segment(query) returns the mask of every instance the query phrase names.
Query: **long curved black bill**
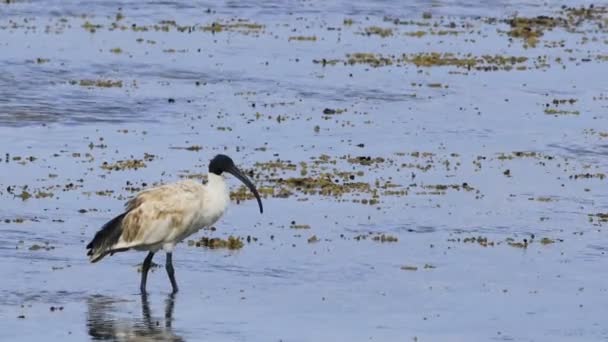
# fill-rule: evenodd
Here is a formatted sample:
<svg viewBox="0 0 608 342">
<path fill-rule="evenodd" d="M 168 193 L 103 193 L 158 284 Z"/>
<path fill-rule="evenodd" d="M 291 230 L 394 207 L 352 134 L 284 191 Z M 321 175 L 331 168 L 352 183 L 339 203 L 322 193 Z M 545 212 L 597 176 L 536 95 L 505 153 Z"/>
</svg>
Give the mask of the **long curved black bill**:
<svg viewBox="0 0 608 342">
<path fill-rule="evenodd" d="M 259 194 L 257 190 L 253 184 L 249 179 L 249 178 L 242 173 L 236 166 L 235 166 L 226 171 L 233 175 L 241 181 L 249 188 L 256 198 L 259 205 L 260 213 L 263 213 L 263 208 L 261 200 Z"/>
</svg>

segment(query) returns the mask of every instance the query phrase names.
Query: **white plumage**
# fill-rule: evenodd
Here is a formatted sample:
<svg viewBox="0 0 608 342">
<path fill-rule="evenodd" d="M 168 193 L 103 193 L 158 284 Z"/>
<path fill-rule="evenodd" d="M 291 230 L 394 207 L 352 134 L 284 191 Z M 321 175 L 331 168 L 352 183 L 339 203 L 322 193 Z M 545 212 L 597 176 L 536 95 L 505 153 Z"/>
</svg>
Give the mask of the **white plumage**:
<svg viewBox="0 0 608 342">
<path fill-rule="evenodd" d="M 229 202 L 229 192 L 223 177 L 211 174 L 206 185 L 190 180 L 165 185 L 143 191 L 132 200 L 127 203 L 127 208 L 131 205 L 133 206 L 123 220 L 123 229 L 132 229 L 131 234 L 122 234 L 114 248 L 118 249 L 131 248 L 156 252 L 161 249 L 167 252 L 172 252 L 175 245 L 187 237 L 197 232 L 202 228 L 211 226 L 223 215 Z"/>
<path fill-rule="evenodd" d="M 230 200 L 228 188 L 221 173 L 226 172 L 231 173 L 246 184 L 256 196 L 261 212 L 264 212 L 258 192 L 249 180 L 234 164 L 230 158 L 224 155 L 218 155 L 209 164 L 208 182 L 204 184 L 189 180 L 164 185 L 142 191 L 126 203 L 125 212 L 106 223 L 87 246 L 90 262 L 97 262 L 107 255 L 132 249 L 149 252 L 142 267 L 141 291 L 145 292 L 147 275 L 154 253 L 162 249 L 167 255 L 166 269 L 172 284 L 173 291 L 177 292 L 172 263 L 172 253 L 175 245 L 202 228 L 212 226 L 224 213 Z"/>
</svg>

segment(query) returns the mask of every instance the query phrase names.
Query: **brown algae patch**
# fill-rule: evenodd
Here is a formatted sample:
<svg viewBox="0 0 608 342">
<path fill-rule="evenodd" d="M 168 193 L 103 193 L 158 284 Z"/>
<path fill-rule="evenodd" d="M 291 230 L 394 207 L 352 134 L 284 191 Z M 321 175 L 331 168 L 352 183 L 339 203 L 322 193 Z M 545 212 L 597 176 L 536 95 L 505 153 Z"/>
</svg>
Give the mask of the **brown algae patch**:
<svg viewBox="0 0 608 342">
<path fill-rule="evenodd" d="M 520 39 L 524 42 L 524 47 L 535 47 L 545 32 L 557 28 L 561 28 L 569 32 L 575 33 L 586 32 L 597 32 L 597 28 L 606 32 L 605 27 L 607 20 L 608 8 L 604 6 L 597 6 L 591 5 L 588 7 L 582 7 L 576 8 L 563 6 L 561 11 L 555 16 L 540 15 L 535 17 L 514 17 L 505 21 L 510 26 L 510 30 L 506 32 L 509 37 Z"/>
<path fill-rule="evenodd" d="M 580 112 L 577 110 L 564 110 L 550 109 L 546 109 L 545 108 L 544 113 L 548 115 L 553 115 L 557 116 L 562 115 L 580 115 Z"/>
<path fill-rule="evenodd" d="M 182 150 L 192 151 L 197 152 L 203 149 L 203 147 L 199 145 L 190 145 L 192 146 L 182 147 L 178 147 L 180 146 L 174 147 L 170 147 L 171 149 Z"/>
<path fill-rule="evenodd" d="M 227 31 L 243 33 L 244 34 L 256 33 L 260 33 L 264 29 L 264 25 L 252 22 L 246 19 L 233 19 L 233 20 L 222 22 L 217 21 L 205 26 L 202 26 L 200 29 L 207 32 L 216 33 Z"/>
<path fill-rule="evenodd" d="M 307 239 L 307 241 L 309 244 L 316 243 L 320 241 L 319 238 L 315 235 L 313 235 Z"/>
<path fill-rule="evenodd" d="M 381 157 L 359 156 L 357 157 L 348 157 L 347 161 L 349 162 L 347 163 L 362 165 L 367 166 L 384 163 L 386 161 L 385 159 Z"/>
<path fill-rule="evenodd" d="M 357 241 L 365 240 L 369 239 L 373 241 L 383 243 L 387 243 L 398 242 L 398 238 L 394 236 L 388 234 L 373 232 L 367 232 L 367 233 L 354 236 L 353 239 Z"/>
<path fill-rule="evenodd" d="M 306 224 L 299 224 L 294 221 L 292 221 L 290 227 L 292 229 L 310 229 L 311 227 L 310 225 Z"/>
<path fill-rule="evenodd" d="M 8 218 L 1 221 L 7 224 L 14 223 L 20 224 L 30 220 L 26 218 L 18 217 L 13 219 L 8 219 Z"/>
<path fill-rule="evenodd" d="M 551 197 L 545 196 L 540 196 L 542 197 L 530 198 L 528 199 L 531 200 L 535 200 L 539 202 L 552 202 L 557 201 L 557 200 Z"/>
<path fill-rule="evenodd" d="M 79 85 L 85 87 L 98 87 L 105 88 L 122 87 L 124 83 L 120 80 L 108 80 L 100 79 L 96 80 L 88 79 L 82 79 L 84 80 L 77 81 L 73 80 L 69 82 L 72 85 Z"/>
<path fill-rule="evenodd" d="M 417 37 L 419 38 L 424 36 L 428 33 L 425 31 L 419 30 L 417 31 L 407 32 L 403 34 L 410 37 Z"/>
<path fill-rule="evenodd" d="M 193 240 L 189 240 L 188 243 L 189 246 L 203 247 L 213 249 L 221 249 L 223 248 L 231 250 L 236 250 L 241 249 L 244 245 L 242 239 L 231 235 L 226 239 L 217 238 L 203 237 L 197 241 Z"/>
<path fill-rule="evenodd" d="M 95 24 L 88 21 L 84 21 L 86 22 L 82 24 L 82 28 L 83 28 L 91 33 L 95 33 L 96 31 L 97 30 L 102 28 L 103 26 L 99 24 Z"/>
<path fill-rule="evenodd" d="M 541 244 L 545 245 L 552 244 L 556 242 L 555 240 L 547 237 L 543 237 L 540 241 Z"/>
<path fill-rule="evenodd" d="M 571 106 L 575 104 L 578 100 L 573 98 L 559 99 L 556 98 L 551 101 L 551 103 L 545 103 L 544 113 L 548 115 L 552 115 L 556 116 L 563 115 L 578 115 L 581 113 L 577 110 L 573 110 L 571 109 L 567 110 L 560 107 L 567 106 Z"/>
<path fill-rule="evenodd" d="M 412 271 L 417 271 L 418 269 L 418 267 L 416 266 L 406 265 L 404 265 L 400 267 L 401 270 Z"/>
<path fill-rule="evenodd" d="M 410 271 L 416 271 L 420 268 L 418 266 L 412 265 L 404 265 L 400 267 L 401 270 Z M 422 268 L 426 270 L 435 269 L 436 267 L 436 266 L 431 264 L 425 263 L 423 267 Z"/>
<path fill-rule="evenodd" d="M 30 251 L 50 251 L 55 249 L 55 247 L 50 245 L 47 241 L 44 245 L 36 244 L 34 244 L 27 249 Z"/>
<path fill-rule="evenodd" d="M 451 53 L 439 53 L 433 52 L 429 53 L 422 53 L 402 56 L 404 62 L 413 64 L 419 67 L 448 66 L 454 66 L 461 67 L 470 68 L 474 67 L 477 63 L 476 59 L 470 56 L 466 57 L 459 57 Z"/>
<path fill-rule="evenodd" d="M 360 192 L 368 192 L 371 190 L 371 186 L 367 183 L 361 182 L 346 182 L 340 183 L 335 181 L 334 177 L 330 174 L 325 173 L 320 175 L 317 177 L 293 177 L 285 179 L 281 179 L 277 180 L 277 185 L 290 189 L 296 190 L 306 194 L 311 195 L 340 196 L 347 193 Z"/>
<path fill-rule="evenodd" d="M 386 234 L 381 234 L 379 235 L 373 236 L 372 239 L 374 241 L 383 243 L 398 242 L 398 238 L 394 236 Z"/>
<path fill-rule="evenodd" d="M 144 157 L 141 159 L 132 158 L 132 159 L 119 160 L 115 163 L 111 163 L 104 161 L 101 166 L 102 169 L 111 171 L 130 170 L 135 170 L 146 167 L 146 162 L 152 162 L 156 157 L 156 155 L 147 153 L 144 153 Z"/>
<path fill-rule="evenodd" d="M 450 242 L 461 242 L 467 244 L 465 243 L 477 244 L 483 247 L 494 246 L 496 245 L 496 242 L 490 240 L 486 237 L 480 236 L 476 236 L 478 237 L 467 237 L 462 239 L 460 238 L 452 238 L 447 240 Z"/>
<path fill-rule="evenodd" d="M 297 165 L 290 161 L 286 161 L 278 159 L 277 160 L 265 162 L 256 162 L 255 167 L 264 171 L 270 171 L 274 173 L 278 171 L 293 170 L 297 170 Z"/>
<path fill-rule="evenodd" d="M 36 57 L 35 63 L 38 64 L 44 64 L 50 62 L 50 59 L 46 58 L 44 58 L 38 57 L 37 59 Z"/>
<path fill-rule="evenodd" d="M 403 55 L 402 60 L 405 63 L 410 63 L 420 67 L 447 66 L 452 66 L 470 69 L 473 68 L 477 70 L 489 71 L 504 70 L 510 70 L 516 66 L 522 66 L 529 58 L 522 56 L 484 55 L 480 56 L 466 55 L 459 55 L 451 53 L 442 53 L 432 52 L 430 53 L 423 53 L 408 55 Z"/>
<path fill-rule="evenodd" d="M 599 213 L 595 214 L 589 214 L 589 218 L 592 222 L 595 217 L 600 223 L 608 223 L 608 213 Z"/>
<path fill-rule="evenodd" d="M 460 156 L 453 153 L 449 156 L 444 157 L 436 156 L 432 153 L 420 152 L 395 154 L 399 157 L 411 158 L 415 160 L 426 161 L 426 165 L 415 163 L 399 163 L 396 159 L 376 156 L 359 156 L 345 155 L 337 157 L 331 157 L 327 155 L 321 155 L 317 157 L 311 157 L 309 161 L 294 162 L 280 159 L 256 163 L 255 171 L 250 171 L 249 175 L 258 183 L 258 189 L 262 197 L 285 198 L 295 196 L 300 200 L 307 200 L 309 196 L 325 196 L 332 197 L 339 201 L 348 201 L 365 205 L 376 205 L 382 202 L 381 198 L 385 196 L 394 196 L 399 197 L 406 196 L 411 193 L 417 195 L 447 195 L 448 192 L 457 191 L 472 192 L 477 199 L 483 196 L 481 192 L 466 182 L 451 184 L 426 184 L 414 183 L 415 176 L 412 172 L 408 174 L 412 181 L 407 186 L 395 182 L 392 177 L 385 177 L 383 171 L 394 166 L 398 172 L 402 169 L 417 169 L 425 172 L 436 166 L 449 172 L 460 168 L 460 161 L 452 159 Z M 231 193 L 231 198 L 237 201 L 254 199 L 246 187 L 242 186 Z M 420 192 L 409 192 L 417 188 Z"/>
<path fill-rule="evenodd" d="M 529 158 L 547 160 L 553 160 L 554 158 L 553 156 L 545 155 L 541 153 L 533 151 L 513 151 L 515 152 L 505 153 L 498 153 L 497 159 L 502 161 L 507 160 L 512 160 L 518 158 Z"/>
<path fill-rule="evenodd" d="M 35 194 L 35 198 L 38 199 L 53 197 L 55 195 L 51 192 L 47 192 L 39 190 Z"/>
<path fill-rule="evenodd" d="M 105 162 L 100 167 L 105 170 L 115 171 L 126 170 L 131 170 L 129 169 L 135 170 L 146 167 L 146 163 L 142 160 L 138 159 L 132 159 L 128 160 L 120 160 L 115 163 L 111 163 Z"/>
<path fill-rule="evenodd" d="M 593 178 L 597 179 L 602 180 L 606 178 L 606 175 L 603 173 L 594 173 L 596 174 L 588 173 L 582 173 L 580 174 L 575 174 L 568 177 L 571 179 L 575 179 L 573 180 L 582 179 L 593 179 Z"/>
<path fill-rule="evenodd" d="M 501 241 L 493 241 L 487 238 L 482 236 L 461 238 L 451 238 L 447 240 L 450 242 L 461 242 L 467 244 L 475 244 L 479 245 L 483 247 L 493 247 L 501 245 L 505 245 L 516 248 L 526 249 L 537 242 L 544 246 L 556 243 L 557 242 L 563 242 L 563 240 L 555 238 L 544 237 L 539 240 L 535 240 L 534 234 L 532 234 L 529 239 L 525 238 L 521 240 L 516 240 L 513 238 L 509 237 Z"/>
<path fill-rule="evenodd" d="M 21 193 L 14 196 L 20 198 L 24 201 L 25 201 L 32 197 L 32 194 L 25 189 L 23 189 Z"/>
<path fill-rule="evenodd" d="M 531 18 L 521 17 L 516 17 L 507 21 L 511 28 L 507 33 L 510 37 L 523 39 L 527 46 L 534 47 L 537 45 L 539 39 L 545 30 L 551 29 L 559 25 L 562 19 L 545 16 L 539 16 Z"/>
<path fill-rule="evenodd" d="M 343 182 L 345 183 L 336 182 L 335 177 L 330 174 L 325 173 L 314 177 L 299 177 L 277 178 L 272 178 L 265 181 L 270 185 L 258 187 L 258 190 L 261 196 L 269 196 L 277 198 L 291 197 L 295 193 L 299 193 L 305 195 L 318 195 L 340 197 L 346 194 L 366 192 L 371 192 L 371 188 L 370 184 L 362 182 Z M 238 190 L 231 193 L 231 198 L 238 200 L 249 200 L 255 198 L 246 187 L 242 186 Z"/>
<path fill-rule="evenodd" d="M 529 68 L 524 63 L 528 62 L 528 57 L 522 56 L 486 55 L 477 56 L 470 54 L 460 55 L 462 54 L 430 52 L 398 55 L 385 55 L 374 53 L 359 52 L 347 54 L 345 60 L 335 59 L 329 59 L 313 60 L 313 62 L 323 64 L 323 66 L 341 63 L 345 65 L 355 65 L 359 64 L 368 65 L 372 67 L 382 67 L 395 65 L 399 66 L 408 64 L 412 64 L 418 67 L 454 66 L 460 68 L 473 69 L 481 71 L 515 70 L 525 70 Z M 547 66 L 544 64 L 537 64 L 538 68 Z"/>
<path fill-rule="evenodd" d="M 354 53 L 352 54 L 347 54 L 346 57 L 347 58 L 346 63 L 351 65 L 358 64 L 364 64 L 369 65 L 374 67 L 378 67 L 392 65 L 395 61 L 390 57 L 385 57 L 379 54 L 369 53 Z"/>
<path fill-rule="evenodd" d="M 371 185 L 367 183 L 354 181 L 357 176 L 363 174 L 360 172 L 342 172 L 338 170 L 331 172 L 324 170 L 327 165 L 335 165 L 336 160 L 330 159 L 329 156 L 322 156 L 308 163 L 304 162 L 297 164 L 287 161 L 278 160 L 261 163 L 256 163 L 256 167 L 262 171 L 263 177 L 258 177 L 266 184 L 259 189 L 261 193 L 277 197 L 287 197 L 295 192 L 307 195 L 341 196 L 348 193 L 365 192 L 371 192 Z M 244 187 L 240 187 L 239 192 L 248 199 L 253 197 Z M 299 176 L 290 176 L 289 173 L 299 173 Z"/>
<path fill-rule="evenodd" d="M 313 41 L 313 42 L 317 40 L 317 37 L 315 36 L 290 36 L 288 39 L 288 41 Z"/>
<path fill-rule="evenodd" d="M 368 36 L 375 35 L 379 36 L 383 38 L 388 37 L 393 35 L 393 29 L 391 28 L 384 28 L 376 26 L 372 26 L 370 27 L 366 27 L 364 31 L 364 34 Z"/>
<path fill-rule="evenodd" d="M 135 22 L 128 22 L 121 13 L 121 15 L 116 15 L 115 20 L 103 24 L 93 23 L 87 20 L 80 26 L 90 33 L 94 33 L 104 28 L 108 31 L 129 31 L 141 33 L 148 32 L 177 32 L 190 34 L 194 32 L 210 32 L 214 34 L 222 32 L 235 32 L 243 34 L 260 33 L 265 27 L 264 25 L 252 22 L 247 19 L 236 18 L 214 21 L 208 24 L 180 24 L 174 20 L 160 20 L 157 24 L 145 25 L 139 24 Z M 147 43 L 154 44 L 155 42 L 148 40 Z M 143 39 L 137 41 L 143 43 Z"/>
<path fill-rule="evenodd" d="M 336 109 L 326 108 L 323 110 L 323 114 L 326 115 L 332 115 L 341 114 L 347 111 L 347 109 L 343 109 L 339 108 Z"/>
<path fill-rule="evenodd" d="M 423 185 L 422 188 L 429 191 L 423 192 L 417 194 L 440 195 L 445 195 L 448 190 L 454 190 L 458 191 L 462 190 L 467 191 L 475 191 L 475 189 L 465 182 L 461 184 L 441 184 Z"/>
<path fill-rule="evenodd" d="M 517 248 L 524 248 L 524 249 L 528 247 L 528 240 L 526 239 L 521 240 L 523 241 L 515 241 L 515 240 L 511 238 L 507 238 L 505 241 L 509 246 Z"/>
</svg>

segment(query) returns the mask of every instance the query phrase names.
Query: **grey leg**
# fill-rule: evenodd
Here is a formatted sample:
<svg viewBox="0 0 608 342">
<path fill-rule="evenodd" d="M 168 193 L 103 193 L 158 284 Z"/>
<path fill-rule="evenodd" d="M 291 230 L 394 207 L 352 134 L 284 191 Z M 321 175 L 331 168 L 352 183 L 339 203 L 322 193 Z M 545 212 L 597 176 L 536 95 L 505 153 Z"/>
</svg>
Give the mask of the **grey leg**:
<svg viewBox="0 0 608 342">
<path fill-rule="evenodd" d="M 170 252 L 166 253 L 166 265 L 165 263 L 166 270 L 172 285 L 173 293 L 177 293 L 178 292 L 178 288 L 177 283 L 175 279 L 174 273 L 174 269 L 172 263 L 172 254 L 173 253 Z"/>
<path fill-rule="evenodd" d="M 142 294 L 146 294 L 146 285 L 148 272 L 151 266 L 152 259 L 154 255 L 154 253 L 153 252 L 149 252 L 149 253 L 145 259 L 142 266 L 142 273 L 140 286 L 140 290 Z"/>
</svg>

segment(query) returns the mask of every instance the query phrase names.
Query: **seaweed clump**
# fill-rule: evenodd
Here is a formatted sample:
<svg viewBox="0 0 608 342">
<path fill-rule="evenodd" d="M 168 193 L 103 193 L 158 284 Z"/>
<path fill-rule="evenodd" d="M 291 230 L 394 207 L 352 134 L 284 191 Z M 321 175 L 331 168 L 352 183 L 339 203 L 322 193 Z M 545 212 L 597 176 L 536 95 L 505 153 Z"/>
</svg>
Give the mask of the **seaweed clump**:
<svg viewBox="0 0 608 342">
<path fill-rule="evenodd" d="M 104 162 L 101 166 L 102 169 L 113 171 L 127 170 L 131 169 L 135 170 L 146 167 L 145 161 L 138 159 L 131 159 L 129 160 L 120 160 L 115 163 Z"/>
<path fill-rule="evenodd" d="M 239 19 L 226 22 L 213 22 L 209 25 L 200 28 L 204 31 L 213 33 L 213 34 L 226 31 L 237 32 L 244 34 L 255 33 L 259 33 L 264 29 L 264 25 L 254 23 L 244 19 Z"/>
<path fill-rule="evenodd" d="M 123 82 L 120 80 L 110 80 L 100 79 L 96 80 L 86 79 L 82 79 L 84 80 L 76 81 L 73 80 L 69 82 L 72 86 L 77 84 L 84 87 L 91 87 L 108 88 L 112 88 L 117 87 L 119 88 L 123 86 Z"/>
<path fill-rule="evenodd" d="M 394 35 L 393 34 L 393 30 L 390 28 L 384 28 L 376 26 L 373 26 L 365 28 L 365 34 L 369 36 L 373 35 L 377 35 L 383 38 Z"/>
<path fill-rule="evenodd" d="M 511 28 L 507 33 L 510 37 L 522 39 L 527 44 L 525 46 L 536 47 L 540 37 L 543 36 L 545 30 L 551 29 L 563 23 L 563 19 L 546 16 L 539 16 L 531 18 L 521 17 L 516 17 L 507 21 Z"/>
<path fill-rule="evenodd" d="M 213 249 L 218 249 L 225 248 L 231 250 L 236 250 L 241 249 L 244 245 L 243 241 L 239 238 L 231 235 L 226 239 L 217 238 L 203 237 L 197 241 L 191 240 L 187 241 L 189 246 L 203 247 Z"/>
</svg>

